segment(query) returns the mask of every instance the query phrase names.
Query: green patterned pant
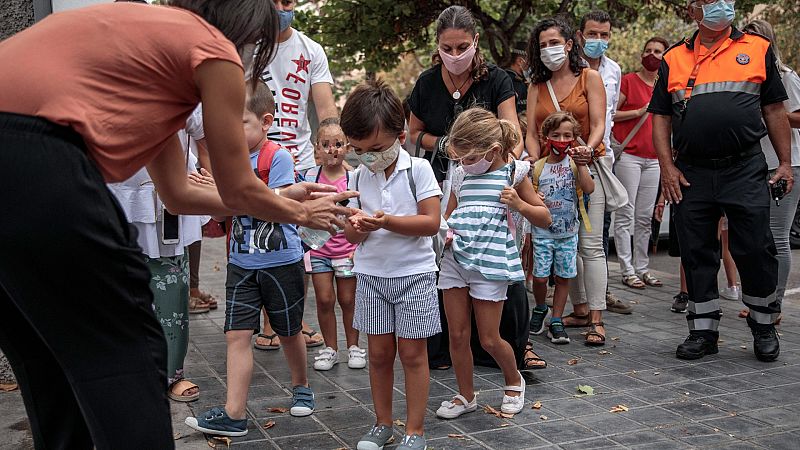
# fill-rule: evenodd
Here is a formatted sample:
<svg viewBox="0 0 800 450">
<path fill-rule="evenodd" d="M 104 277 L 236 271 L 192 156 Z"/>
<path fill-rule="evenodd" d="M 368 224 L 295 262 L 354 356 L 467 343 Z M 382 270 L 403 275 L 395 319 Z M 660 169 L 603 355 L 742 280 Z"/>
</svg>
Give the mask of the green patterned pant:
<svg viewBox="0 0 800 450">
<path fill-rule="evenodd" d="M 154 295 L 154 307 L 156 316 L 162 326 L 167 344 L 168 367 L 167 365 L 168 387 L 183 378 L 183 367 L 188 348 L 189 334 L 189 321 L 188 306 L 189 296 L 188 273 L 188 258 L 184 255 L 172 257 L 164 257 L 155 259 L 145 258 L 152 275 L 150 285 L 152 291 Z"/>
</svg>

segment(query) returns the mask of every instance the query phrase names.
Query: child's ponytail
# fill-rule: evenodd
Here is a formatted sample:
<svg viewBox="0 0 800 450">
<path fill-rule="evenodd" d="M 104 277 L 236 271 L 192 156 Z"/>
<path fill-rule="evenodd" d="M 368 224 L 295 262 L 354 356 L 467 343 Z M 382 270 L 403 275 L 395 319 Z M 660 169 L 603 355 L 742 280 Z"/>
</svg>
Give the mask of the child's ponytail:
<svg viewBox="0 0 800 450">
<path fill-rule="evenodd" d="M 500 144 L 505 155 L 513 151 L 520 141 L 520 136 L 518 131 L 512 123 L 504 119 L 500 119 L 498 120 L 501 132 Z"/>
</svg>

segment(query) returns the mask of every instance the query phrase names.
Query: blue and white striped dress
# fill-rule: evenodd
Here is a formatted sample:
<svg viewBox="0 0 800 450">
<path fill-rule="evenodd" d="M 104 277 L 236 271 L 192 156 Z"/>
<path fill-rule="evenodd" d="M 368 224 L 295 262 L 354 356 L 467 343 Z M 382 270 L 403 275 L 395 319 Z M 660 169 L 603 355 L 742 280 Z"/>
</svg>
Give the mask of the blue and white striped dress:
<svg viewBox="0 0 800 450">
<path fill-rule="evenodd" d="M 464 269 L 479 272 L 487 279 L 492 280 L 518 281 L 525 280 L 518 249 L 509 226 L 507 206 L 500 202 L 501 191 L 507 186 L 512 184 L 511 175 L 511 165 L 507 164 L 497 170 L 479 175 L 464 174 L 463 183 L 453 182 L 458 205 L 448 220 L 448 226 L 454 230 L 452 249 L 454 258 Z M 529 164 L 517 162 L 513 185 L 517 184 L 529 170 Z"/>
</svg>

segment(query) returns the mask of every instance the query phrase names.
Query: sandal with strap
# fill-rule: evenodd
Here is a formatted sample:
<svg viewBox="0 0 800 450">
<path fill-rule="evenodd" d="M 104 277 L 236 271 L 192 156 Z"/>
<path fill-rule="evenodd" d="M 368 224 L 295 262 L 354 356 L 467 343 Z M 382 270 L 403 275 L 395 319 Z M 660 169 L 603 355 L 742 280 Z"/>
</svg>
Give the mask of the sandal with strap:
<svg viewBox="0 0 800 450">
<path fill-rule="evenodd" d="M 313 330 L 309 331 L 301 331 L 303 335 L 307 336 L 310 339 L 306 339 L 306 347 L 311 348 L 318 347 L 324 345 L 324 339 L 320 339 L 319 341 L 313 341 L 314 337 L 317 336 L 323 337 L 317 331 Z"/>
<path fill-rule="evenodd" d="M 218 309 L 218 303 L 214 296 L 208 293 L 199 290 L 199 295 L 194 297 L 197 298 L 208 305 L 209 309 L 213 310 Z"/>
<path fill-rule="evenodd" d="M 199 396 L 199 389 L 197 385 L 185 379 L 182 379 L 172 384 L 167 392 L 168 398 L 178 402 L 192 402 L 198 400 Z M 194 394 L 190 395 L 184 395 L 185 392 L 197 388 L 198 388 Z"/>
<path fill-rule="evenodd" d="M 604 327 L 604 322 L 600 321 L 602 322 L 591 323 L 590 328 L 586 335 L 585 340 L 585 344 L 589 346 L 604 346 L 606 342 L 606 336 L 597 331 L 597 326 Z M 596 340 L 591 340 L 590 337 L 600 338 Z"/>
<path fill-rule="evenodd" d="M 547 362 L 536 354 L 533 350 L 533 346 L 531 342 L 528 342 L 525 350 L 523 362 L 523 370 L 538 370 L 547 368 Z"/>
<path fill-rule="evenodd" d="M 189 308 L 188 310 L 189 314 L 194 314 L 207 313 L 210 309 L 208 304 L 204 302 L 199 298 L 195 297 L 190 297 L 188 304 Z"/>
<path fill-rule="evenodd" d="M 627 275 L 622 277 L 622 283 L 629 287 L 636 289 L 645 289 L 646 285 L 637 275 L 633 274 L 631 275 Z"/>
<path fill-rule="evenodd" d="M 520 381 L 520 386 L 504 386 L 504 391 L 520 392 L 520 396 L 510 396 L 504 394 L 501 407 L 501 412 L 508 414 L 517 414 L 522 411 L 523 407 L 524 407 L 526 382 L 519 371 Z"/>
<path fill-rule="evenodd" d="M 645 272 L 640 275 L 640 279 L 648 286 L 657 287 L 662 287 L 663 285 L 662 281 L 660 280 L 649 272 Z"/>
<path fill-rule="evenodd" d="M 273 334 L 267 335 L 268 334 L 259 333 L 254 343 L 254 348 L 261 350 L 277 350 L 281 348 L 279 341 L 277 334 Z M 258 341 L 259 338 L 268 340 L 268 344 L 260 344 Z M 275 341 L 278 341 L 276 345 Z"/>
<path fill-rule="evenodd" d="M 589 314 L 583 315 L 579 315 L 573 312 L 563 317 L 562 318 L 562 324 L 566 327 L 570 327 L 574 328 L 581 327 L 588 327 L 591 323 Z"/>
</svg>

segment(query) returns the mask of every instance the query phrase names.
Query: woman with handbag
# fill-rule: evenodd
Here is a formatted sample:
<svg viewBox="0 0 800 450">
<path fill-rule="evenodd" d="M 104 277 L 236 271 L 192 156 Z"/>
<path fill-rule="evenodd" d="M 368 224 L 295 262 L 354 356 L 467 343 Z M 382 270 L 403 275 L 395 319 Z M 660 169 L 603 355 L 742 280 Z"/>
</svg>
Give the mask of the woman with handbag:
<svg viewBox="0 0 800 450">
<path fill-rule="evenodd" d="M 571 27 L 561 19 L 553 18 L 540 21 L 531 33 L 528 46 L 528 59 L 531 70 L 532 82 L 528 92 L 528 129 L 526 145 L 531 160 L 535 161 L 545 156 L 542 151 L 540 131 L 542 122 L 552 113 L 561 110 L 570 112 L 579 122 L 583 131 L 578 141 L 580 145 L 570 149 L 570 155 L 577 165 L 588 165 L 593 176 L 600 181 L 591 195 L 588 209 L 589 223 L 581 222 L 577 260 L 578 276 L 570 281 L 570 297 L 573 304 L 573 313 L 563 318 L 551 317 L 551 333 L 556 334 L 566 326 L 591 327 L 586 336 L 586 344 L 602 345 L 606 342 L 601 312 L 606 309 L 607 268 L 602 238 L 604 212 L 608 201 L 622 201 L 616 197 L 607 197 L 608 183 L 600 175 L 610 175 L 610 163 L 605 165 L 605 148 L 603 144 L 606 102 L 604 85 L 598 72 L 587 67 L 581 60 L 579 44 Z M 544 305 L 533 309 L 531 320 L 531 330 L 541 330 L 551 311 Z M 609 173 L 601 174 L 602 169 Z"/>
<path fill-rule="evenodd" d="M 624 75 L 621 82 L 620 97 L 612 131 L 612 146 L 616 155 L 615 174 L 625 187 L 629 197 L 629 203 L 615 212 L 614 231 L 615 245 L 622 272 L 622 282 L 632 288 L 643 289 L 647 286 L 661 287 L 663 283 L 648 271 L 649 258 L 648 254 L 651 231 L 651 219 L 660 181 L 660 169 L 652 139 L 652 117 L 646 112 L 663 54 L 668 47 L 668 42 L 660 37 L 652 37 L 645 44 L 641 57 L 641 67 L 639 71 Z"/>
</svg>

